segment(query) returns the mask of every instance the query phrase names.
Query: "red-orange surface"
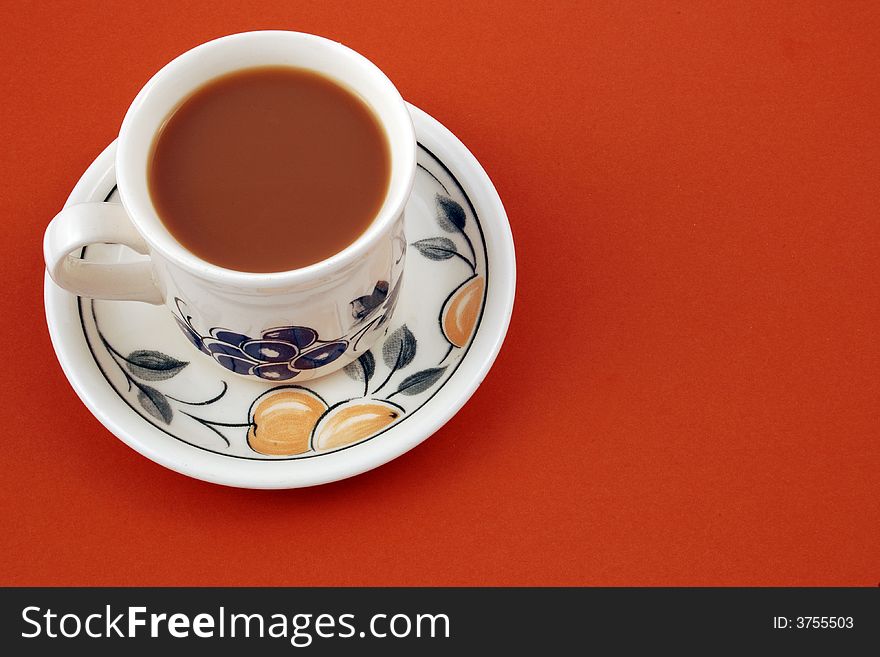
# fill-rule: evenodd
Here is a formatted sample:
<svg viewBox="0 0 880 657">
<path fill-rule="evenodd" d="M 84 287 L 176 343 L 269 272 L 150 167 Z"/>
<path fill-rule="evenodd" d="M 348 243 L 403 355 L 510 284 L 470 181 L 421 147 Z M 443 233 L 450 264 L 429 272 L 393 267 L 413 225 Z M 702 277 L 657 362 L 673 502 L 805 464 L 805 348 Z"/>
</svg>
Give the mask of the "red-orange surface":
<svg viewBox="0 0 880 657">
<path fill-rule="evenodd" d="M 118 4 L 4 2 L 0 60 L 0 189 L 3 349 L 0 584 L 433 585 L 878 585 L 880 569 L 880 3 L 516 3 L 512 2 L 230 3 L 156 1 Z M 370 57 L 394 80 L 406 98 L 441 120 L 469 146 L 491 175 L 508 210 L 519 256 L 517 305 L 505 346 L 492 372 L 467 406 L 433 438 L 395 462 L 357 478 L 313 489 L 273 492 L 234 490 L 191 480 L 157 466 L 119 442 L 92 417 L 67 384 L 49 343 L 42 307 L 41 233 L 83 170 L 114 136 L 128 104 L 149 76 L 175 55 L 212 37 L 255 28 L 293 28 L 339 39 Z"/>
</svg>

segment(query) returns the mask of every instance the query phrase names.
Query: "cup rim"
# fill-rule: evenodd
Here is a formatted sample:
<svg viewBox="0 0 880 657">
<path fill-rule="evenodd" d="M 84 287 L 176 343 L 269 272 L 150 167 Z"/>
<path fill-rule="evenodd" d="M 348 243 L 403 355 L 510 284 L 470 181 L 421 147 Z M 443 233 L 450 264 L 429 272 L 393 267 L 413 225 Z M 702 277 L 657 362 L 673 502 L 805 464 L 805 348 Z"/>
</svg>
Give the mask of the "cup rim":
<svg viewBox="0 0 880 657">
<path fill-rule="evenodd" d="M 121 200 L 129 217 L 152 251 L 190 273 L 214 283 L 242 288 L 254 287 L 275 288 L 320 281 L 353 266 L 379 242 L 400 216 L 411 193 L 415 177 L 417 147 L 412 119 L 401 95 L 387 76 L 369 59 L 341 43 L 309 33 L 278 30 L 263 30 L 238 33 L 217 38 L 190 49 L 164 65 L 141 89 L 128 109 L 120 129 L 116 162 L 118 187 Z M 127 137 L 139 121 L 148 97 L 160 86 L 172 84 L 177 72 L 197 59 L 233 44 L 264 39 L 287 40 L 300 46 L 305 43 L 323 48 L 349 60 L 355 69 L 374 78 L 392 105 L 393 121 L 379 119 L 393 153 L 394 140 L 403 141 L 402 157 L 392 161 L 392 172 L 384 201 L 369 227 L 353 242 L 328 258 L 301 268 L 276 272 L 247 272 L 222 267 L 198 257 L 178 242 L 162 222 L 150 198 L 146 176 L 138 176 L 130 171 L 133 156 Z M 214 76 L 204 78 L 200 85 L 180 90 L 179 99 L 183 99 Z M 404 169 L 407 173 L 395 184 L 394 169 Z M 227 72 L 252 68 L 231 66 Z M 161 116 L 156 123 L 160 128 L 167 116 Z M 147 222 L 141 221 L 144 214 L 153 219 Z"/>
</svg>

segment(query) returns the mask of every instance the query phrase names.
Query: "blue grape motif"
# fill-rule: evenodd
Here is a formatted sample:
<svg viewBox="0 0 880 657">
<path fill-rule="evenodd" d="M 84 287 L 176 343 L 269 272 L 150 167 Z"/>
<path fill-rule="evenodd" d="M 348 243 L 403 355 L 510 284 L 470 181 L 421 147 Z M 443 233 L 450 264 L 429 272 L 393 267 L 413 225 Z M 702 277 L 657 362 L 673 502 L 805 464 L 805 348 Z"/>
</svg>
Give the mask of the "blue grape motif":
<svg viewBox="0 0 880 657">
<path fill-rule="evenodd" d="M 185 336 L 199 349 L 210 356 L 225 368 L 237 374 L 250 375 L 269 381 L 289 381 L 305 370 L 313 370 L 331 363 L 343 355 L 348 348 L 348 341 L 344 339 L 322 341 L 315 330 L 302 326 L 283 326 L 264 331 L 259 338 L 254 339 L 246 335 L 221 328 L 213 328 L 208 336 L 202 336 L 192 325 L 190 317 L 181 311 L 182 318 L 174 317 Z M 179 310 L 182 302 L 178 301 Z"/>
</svg>

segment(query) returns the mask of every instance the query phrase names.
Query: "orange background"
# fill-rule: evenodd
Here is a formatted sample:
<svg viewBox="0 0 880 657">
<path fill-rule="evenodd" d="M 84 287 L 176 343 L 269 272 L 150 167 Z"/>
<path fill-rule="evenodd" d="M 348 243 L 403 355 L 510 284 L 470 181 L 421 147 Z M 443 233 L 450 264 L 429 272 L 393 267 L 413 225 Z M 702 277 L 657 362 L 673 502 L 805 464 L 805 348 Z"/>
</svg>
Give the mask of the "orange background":
<svg viewBox="0 0 880 657">
<path fill-rule="evenodd" d="M 0 583 L 40 585 L 584 585 L 870 585 L 880 582 L 880 340 L 880 137 L 880 3 L 604 3 L 422 2 L 332 3 L 250 2 L 27 3 L 5 1 L 2 13 L 0 214 L 2 218 L 3 420 Z M 116 440 L 91 416 L 71 390 L 52 352 L 42 310 L 41 234 L 81 173 L 114 136 L 128 104 L 149 76 L 175 55 L 215 36 L 257 28 L 301 29 L 341 40 L 376 61 L 410 100 L 442 121 L 470 147 L 493 179 L 510 215 L 520 265 L 517 304 L 506 345 L 483 387 L 446 427 L 414 451 L 364 476 L 313 489 L 272 492 L 234 490 L 191 480 L 157 466 Z"/>
</svg>

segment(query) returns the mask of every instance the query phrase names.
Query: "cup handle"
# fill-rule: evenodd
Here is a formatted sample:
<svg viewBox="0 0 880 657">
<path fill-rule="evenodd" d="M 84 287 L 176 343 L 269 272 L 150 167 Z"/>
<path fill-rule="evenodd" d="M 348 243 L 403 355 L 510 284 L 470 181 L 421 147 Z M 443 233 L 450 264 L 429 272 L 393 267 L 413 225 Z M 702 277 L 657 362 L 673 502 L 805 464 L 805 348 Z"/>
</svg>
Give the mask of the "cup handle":
<svg viewBox="0 0 880 657">
<path fill-rule="evenodd" d="M 71 254 L 91 244 L 103 243 L 124 245 L 143 255 L 149 254 L 146 243 L 135 229 L 122 205 L 107 202 L 74 204 L 63 209 L 49 224 L 44 237 L 44 256 L 48 272 L 57 285 L 79 296 L 102 299 L 139 301 L 158 305 L 165 301 L 154 281 L 150 260 L 112 264 L 88 262 Z"/>
</svg>

